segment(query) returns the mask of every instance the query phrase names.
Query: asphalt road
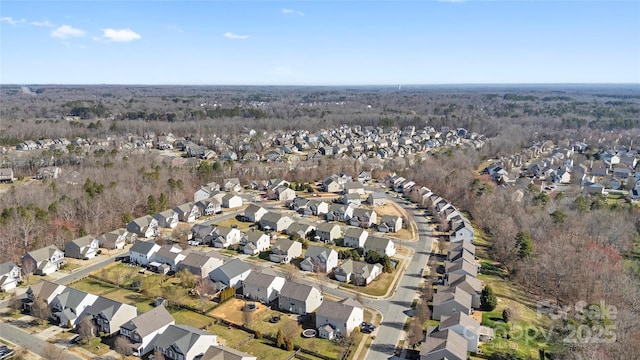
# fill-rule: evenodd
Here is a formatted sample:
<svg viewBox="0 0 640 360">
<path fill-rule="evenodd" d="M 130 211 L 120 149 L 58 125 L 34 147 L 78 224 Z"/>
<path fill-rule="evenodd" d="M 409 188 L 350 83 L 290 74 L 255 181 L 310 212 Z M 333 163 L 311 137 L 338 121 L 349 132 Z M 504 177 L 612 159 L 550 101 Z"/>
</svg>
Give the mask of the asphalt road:
<svg viewBox="0 0 640 360">
<path fill-rule="evenodd" d="M 18 328 L 2 322 L 0 322 L 0 337 L 7 340 L 12 343 L 28 349 L 34 353 L 42 356 L 44 349 L 49 343 L 46 341 L 41 339 Z M 65 360 L 84 360 L 84 358 L 75 355 L 69 352 L 65 352 Z"/>
</svg>

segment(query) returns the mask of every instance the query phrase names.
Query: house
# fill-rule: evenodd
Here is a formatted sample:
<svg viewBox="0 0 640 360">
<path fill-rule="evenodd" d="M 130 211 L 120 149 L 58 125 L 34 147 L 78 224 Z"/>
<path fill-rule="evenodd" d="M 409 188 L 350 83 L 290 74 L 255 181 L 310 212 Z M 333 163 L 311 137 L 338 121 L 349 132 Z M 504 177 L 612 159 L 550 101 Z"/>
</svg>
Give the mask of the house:
<svg viewBox="0 0 640 360">
<path fill-rule="evenodd" d="M 260 231 L 250 231 L 245 233 L 241 239 L 241 244 L 243 247 L 243 253 L 250 255 L 256 255 L 266 250 L 270 247 L 270 237 L 264 233 Z"/>
<path fill-rule="evenodd" d="M 465 218 L 461 221 L 454 221 L 451 226 L 452 232 L 450 238 L 450 242 L 457 242 L 466 240 L 474 244 L 474 231 L 472 226 Z"/>
<path fill-rule="evenodd" d="M 349 227 L 346 231 L 344 235 L 344 246 L 354 248 L 360 248 L 364 247 L 364 245 L 369 235 L 369 232 L 362 228 Z"/>
<path fill-rule="evenodd" d="M 452 288 L 448 290 L 436 292 L 433 297 L 433 304 L 432 319 L 436 320 L 440 320 L 442 316 L 449 316 L 459 312 L 463 312 L 468 315 L 471 314 L 472 308 L 472 299 L 470 294 L 460 289 Z"/>
<path fill-rule="evenodd" d="M 476 264 L 477 266 L 477 260 L 476 262 L 475 256 L 468 251 L 462 248 L 458 248 L 458 249 L 449 250 L 447 254 L 447 261 L 451 262 L 455 262 L 461 259 L 472 264 Z M 457 243 L 452 243 L 455 244 Z"/>
<path fill-rule="evenodd" d="M 271 200 L 282 201 L 282 202 L 291 201 L 296 198 L 296 192 L 287 186 L 285 185 L 281 185 L 267 191 L 267 198 Z"/>
<path fill-rule="evenodd" d="M 399 231 L 402 227 L 403 223 L 402 218 L 398 216 L 388 215 L 382 215 L 380 219 L 380 223 L 378 226 L 378 231 L 385 233 L 390 232 L 394 233 Z"/>
<path fill-rule="evenodd" d="M 338 253 L 332 248 L 314 245 L 308 247 L 303 260 L 300 265 L 303 270 L 314 272 L 330 272 L 338 265 Z"/>
<path fill-rule="evenodd" d="M 254 223 L 258 223 L 267 212 L 268 211 L 264 208 L 255 204 L 249 204 L 245 210 L 244 215 L 246 217 L 247 221 Z"/>
<path fill-rule="evenodd" d="M 230 178 L 228 179 L 224 179 L 223 181 L 223 185 L 224 191 L 229 192 L 241 192 L 242 190 L 242 186 L 239 179 L 237 178 Z"/>
<path fill-rule="evenodd" d="M 176 267 L 177 271 L 187 270 L 193 274 L 202 278 L 208 277 L 210 272 L 223 265 L 223 260 L 219 258 L 209 256 L 204 253 L 196 251 L 190 251 L 182 260 Z"/>
<path fill-rule="evenodd" d="M 7 262 L 0 264 L 0 290 L 6 292 L 15 288 L 18 284 L 22 282 L 22 269 L 17 265 L 13 262 Z"/>
<path fill-rule="evenodd" d="M 234 259 L 218 267 L 211 272 L 209 276 L 212 281 L 223 284 L 228 287 L 233 287 L 237 289 L 241 287 L 243 282 L 250 273 L 251 269 L 250 265 L 239 259 Z"/>
<path fill-rule="evenodd" d="M 240 196 L 230 193 L 225 195 L 223 195 L 221 203 L 222 203 L 222 207 L 231 209 L 241 207 L 243 204 L 242 198 Z"/>
<path fill-rule="evenodd" d="M 214 240 L 214 235 L 218 225 L 215 225 L 210 222 L 205 222 L 203 223 L 195 224 L 191 230 L 192 235 L 191 239 L 194 241 L 207 244 L 211 244 Z"/>
<path fill-rule="evenodd" d="M 342 196 L 341 201 L 342 199 L 342 204 L 346 205 L 359 206 L 361 205 L 361 198 L 360 194 L 354 193 L 347 193 Z"/>
<path fill-rule="evenodd" d="M 371 180 L 372 178 L 371 172 L 365 171 L 361 171 L 358 175 L 357 179 L 358 179 L 359 182 L 364 183 Z"/>
<path fill-rule="evenodd" d="M 83 312 L 82 317 L 88 316 L 93 323 L 96 329 L 96 334 L 105 333 L 109 335 L 113 335 L 120 330 L 122 325 L 138 316 L 136 307 L 116 301 L 100 296 Z"/>
<path fill-rule="evenodd" d="M 193 203 L 186 203 L 175 207 L 173 210 L 178 216 L 178 220 L 184 222 L 188 223 L 193 222 L 201 216 L 200 208 Z"/>
<path fill-rule="evenodd" d="M 10 168 L 0 168 L 0 183 L 12 183 L 14 179 L 14 174 L 12 169 Z"/>
<path fill-rule="evenodd" d="M 66 262 L 64 252 L 60 251 L 56 246 L 52 245 L 32 251 L 24 255 L 21 260 L 22 268 L 25 273 L 32 273 L 36 275 L 48 275 L 60 269 Z"/>
<path fill-rule="evenodd" d="M 210 346 L 218 345 L 217 340 L 217 336 L 205 331 L 186 325 L 177 325 L 171 324 L 161 333 L 156 336 L 153 341 L 153 350 L 160 353 L 168 360 L 194 360 L 199 356 L 204 354 Z"/>
<path fill-rule="evenodd" d="M 66 257 L 85 260 L 93 258 L 96 256 L 99 250 L 99 240 L 92 236 L 88 235 L 83 237 L 76 239 L 66 243 L 64 248 L 65 256 Z"/>
<path fill-rule="evenodd" d="M 57 284 L 46 280 L 42 280 L 37 283 L 29 287 L 26 292 L 25 297 L 22 301 L 22 309 L 30 314 L 32 306 L 36 299 L 41 299 L 45 304 L 49 305 L 53 300 L 56 296 L 66 289 L 66 286 Z"/>
<path fill-rule="evenodd" d="M 281 232 L 286 230 L 294 221 L 290 217 L 278 212 L 270 211 L 264 214 L 260 220 L 260 227 L 265 230 L 272 230 L 277 232 Z"/>
<path fill-rule="evenodd" d="M 365 256 L 369 251 L 374 251 L 378 252 L 382 256 L 386 255 L 390 257 L 394 256 L 396 253 L 396 248 L 394 242 L 388 238 L 384 237 L 376 237 L 372 236 L 367 239 L 364 246 L 364 252 Z"/>
<path fill-rule="evenodd" d="M 446 330 L 433 333 L 426 337 L 426 340 L 422 343 L 420 351 L 420 360 L 467 360 L 467 342 L 465 338 L 459 335 L 452 330 Z"/>
<path fill-rule="evenodd" d="M 79 323 L 81 316 L 86 308 L 93 304 L 98 298 L 98 296 L 68 287 L 67 286 L 64 290 L 54 297 L 50 304 L 51 316 L 55 323 L 62 327 L 66 327 L 72 329 Z"/>
<path fill-rule="evenodd" d="M 305 315 L 313 312 L 323 303 L 323 296 L 320 290 L 314 286 L 292 282 L 285 282 L 282 288 L 278 302 L 278 308 L 279 310 L 301 315 Z"/>
<path fill-rule="evenodd" d="M 207 350 L 199 360 L 257 360 L 257 357 L 240 351 L 235 349 L 226 347 L 221 345 L 215 346 L 210 346 Z"/>
<path fill-rule="evenodd" d="M 335 179 L 331 177 L 326 179 L 325 179 L 322 184 L 322 190 L 325 192 L 330 192 L 337 193 L 342 191 L 343 187 L 344 186 Z"/>
<path fill-rule="evenodd" d="M 157 221 L 159 227 L 166 228 L 175 228 L 179 221 L 178 213 L 176 213 L 173 209 L 169 209 L 156 214 L 152 217 Z"/>
<path fill-rule="evenodd" d="M 127 224 L 127 231 L 137 234 L 137 236 L 147 238 L 154 237 L 158 235 L 158 220 L 148 215 L 135 219 Z"/>
<path fill-rule="evenodd" d="M 319 223 L 316 229 L 316 238 L 321 241 L 327 242 L 331 242 L 338 238 L 342 236 L 342 230 L 339 225 L 332 223 Z"/>
<path fill-rule="evenodd" d="M 358 328 L 363 321 L 363 306 L 357 301 L 350 298 L 346 298 L 339 302 L 329 301 L 323 301 L 317 310 L 315 324 L 321 338 L 332 339 L 335 337 L 348 337 L 357 326 Z M 328 331 L 327 325 L 332 331 Z"/>
<path fill-rule="evenodd" d="M 106 233 L 97 238 L 99 247 L 107 249 L 123 249 L 126 243 L 131 243 L 137 239 L 137 235 L 129 232 L 123 228 L 122 228 Z"/>
<path fill-rule="evenodd" d="M 382 192 L 373 192 L 367 197 L 366 202 L 366 203 L 372 206 L 382 206 L 386 204 L 387 200 L 386 194 Z"/>
<path fill-rule="evenodd" d="M 155 255 L 155 253 L 159 251 L 161 247 L 152 241 L 145 241 L 137 240 L 132 246 L 129 251 L 130 258 L 130 262 L 137 265 L 146 266 L 151 262 Z"/>
<path fill-rule="evenodd" d="M 156 262 L 160 264 L 165 264 L 169 266 L 169 270 L 175 272 L 177 268 L 177 265 L 187 256 L 182 252 L 182 248 L 176 245 L 163 245 L 153 256 L 153 262 Z"/>
<path fill-rule="evenodd" d="M 481 326 L 479 322 L 463 312 L 458 312 L 450 316 L 442 316 L 439 324 L 434 332 L 449 330 L 453 331 L 464 338 L 467 342 L 467 347 L 466 351 L 473 352 L 478 352 L 478 348 L 480 341 L 480 330 Z"/>
<path fill-rule="evenodd" d="M 351 217 L 354 209 L 354 206 L 351 205 L 347 206 L 343 204 L 334 203 L 329 206 L 326 215 L 326 221 L 338 221 L 343 222 Z"/>
<path fill-rule="evenodd" d="M 286 233 L 291 236 L 297 236 L 302 239 L 307 238 L 311 233 L 315 232 L 316 228 L 315 226 L 308 222 L 297 221 L 291 224 L 287 229 Z"/>
<path fill-rule="evenodd" d="M 474 258 L 473 262 L 468 261 L 468 258 L 466 259 L 462 257 L 454 261 L 445 261 L 445 270 L 446 274 L 464 274 L 469 275 L 473 277 L 477 277 L 479 267 Z"/>
<path fill-rule="evenodd" d="M 289 263 L 293 259 L 302 256 L 302 244 L 299 242 L 281 238 L 275 242 L 269 255 L 269 260 L 273 262 L 280 263 Z"/>
<path fill-rule="evenodd" d="M 383 267 L 379 264 L 370 264 L 365 262 L 355 261 L 349 258 L 334 270 L 334 276 L 338 281 L 346 283 L 352 283 L 359 286 L 365 286 L 367 285 L 383 273 Z"/>
<path fill-rule="evenodd" d="M 368 228 L 372 226 L 377 220 L 377 213 L 371 209 L 361 208 L 354 209 L 351 217 L 349 220 L 349 225 L 364 228 Z"/>
<path fill-rule="evenodd" d="M 213 233 L 213 240 L 212 245 L 218 248 L 226 248 L 233 245 L 240 243 L 242 233 L 236 228 L 229 227 L 225 226 L 217 226 Z"/>
<path fill-rule="evenodd" d="M 202 216 L 210 216 L 221 212 L 221 202 L 214 198 L 206 198 L 196 202 L 196 206 L 198 207 L 199 211 Z"/>
<path fill-rule="evenodd" d="M 313 199 L 308 202 L 307 207 L 307 208 L 310 212 L 310 214 L 317 216 L 321 216 L 328 213 L 329 209 L 329 203 L 326 202 L 321 200 L 315 199 Z"/>
<path fill-rule="evenodd" d="M 353 182 L 348 182 L 344 184 L 343 189 L 344 193 L 347 194 L 355 194 L 364 195 L 365 193 L 364 185 L 360 182 L 356 181 L 351 181 Z"/>
<path fill-rule="evenodd" d="M 160 333 L 163 333 L 169 325 L 176 324 L 173 318 L 164 306 L 158 306 L 141 315 L 138 316 L 126 322 L 120 326 L 120 335 L 124 336 L 132 343 L 133 353 L 136 356 L 141 357 L 149 352 L 153 350 L 152 340 Z"/>
<path fill-rule="evenodd" d="M 458 257 L 463 251 L 468 253 L 471 255 L 475 256 L 475 245 L 468 241 L 460 241 L 458 242 L 450 243 L 448 250 L 447 260 L 451 261 Z"/>
<path fill-rule="evenodd" d="M 60 168 L 56 166 L 52 166 L 48 167 L 44 167 L 39 169 L 36 174 L 36 179 L 40 180 L 49 179 L 56 179 L 60 176 L 61 172 Z"/>
<path fill-rule="evenodd" d="M 286 281 L 285 278 L 278 276 L 270 268 L 264 268 L 260 271 L 252 271 L 243 282 L 243 293 L 244 297 L 253 300 L 268 304 L 275 300 L 279 297 L 280 292 Z"/>
</svg>

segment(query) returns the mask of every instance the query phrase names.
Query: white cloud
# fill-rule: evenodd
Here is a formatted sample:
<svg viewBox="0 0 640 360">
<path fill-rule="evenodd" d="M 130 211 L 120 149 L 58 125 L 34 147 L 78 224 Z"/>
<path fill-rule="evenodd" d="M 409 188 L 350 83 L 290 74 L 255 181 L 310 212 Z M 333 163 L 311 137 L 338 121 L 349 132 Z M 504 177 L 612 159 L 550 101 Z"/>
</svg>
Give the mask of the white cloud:
<svg viewBox="0 0 640 360">
<path fill-rule="evenodd" d="M 25 19 L 14 19 L 11 17 L 0 17 L 0 22 L 5 22 L 11 25 L 17 25 L 26 21 Z"/>
<path fill-rule="evenodd" d="M 107 29 L 103 29 L 103 38 L 108 41 L 117 42 L 129 42 L 135 40 L 141 39 L 140 35 L 130 29 L 113 29 L 109 28 Z"/>
<path fill-rule="evenodd" d="M 295 15 L 304 16 L 304 14 L 303 12 L 292 9 L 284 8 L 286 9 L 282 9 L 282 13 L 286 15 Z"/>
<path fill-rule="evenodd" d="M 56 26 L 47 20 L 46 20 L 41 22 L 37 21 L 34 21 L 30 22 L 31 25 L 41 27 L 54 27 Z"/>
<path fill-rule="evenodd" d="M 246 39 L 250 37 L 247 35 L 240 35 L 229 32 L 227 32 L 223 35 L 226 37 L 230 39 Z"/>
<path fill-rule="evenodd" d="M 68 25 L 63 25 L 51 31 L 51 37 L 52 37 L 60 39 L 65 39 L 73 37 L 81 37 L 85 35 L 85 31 L 80 29 L 74 28 Z"/>
</svg>

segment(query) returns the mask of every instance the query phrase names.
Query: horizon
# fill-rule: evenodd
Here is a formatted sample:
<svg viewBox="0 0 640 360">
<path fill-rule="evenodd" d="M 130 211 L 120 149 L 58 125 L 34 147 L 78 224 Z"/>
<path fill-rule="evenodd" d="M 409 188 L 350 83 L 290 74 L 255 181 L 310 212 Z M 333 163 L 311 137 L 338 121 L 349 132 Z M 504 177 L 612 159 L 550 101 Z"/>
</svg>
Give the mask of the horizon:
<svg viewBox="0 0 640 360">
<path fill-rule="evenodd" d="M 0 18 L 0 84 L 64 84 L 230 86 L 331 86 L 523 84 L 640 84 L 640 27 L 640 2 L 618 1 L 567 2 L 563 1 L 525 2 L 494 2 L 473 0 L 312 2 L 300 1 L 207 1 L 191 2 L 167 1 L 4 1 Z"/>
</svg>

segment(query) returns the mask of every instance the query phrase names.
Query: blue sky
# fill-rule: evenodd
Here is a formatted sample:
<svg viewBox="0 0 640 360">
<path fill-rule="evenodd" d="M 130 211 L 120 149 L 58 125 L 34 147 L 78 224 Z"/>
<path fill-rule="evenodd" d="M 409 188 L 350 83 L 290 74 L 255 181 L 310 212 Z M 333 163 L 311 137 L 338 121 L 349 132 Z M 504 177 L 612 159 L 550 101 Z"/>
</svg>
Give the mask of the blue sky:
<svg viewBox="0 0 640 360">
<path fill-rule="evenodd" d="M 0 4 L 0 84 L 190 84 L 233 85 L 341 85 L 519 83 L 640 83 L 640 1 L 426 1 L 195 1 L 55 1 L 3 0 Z"/>
</svg>

